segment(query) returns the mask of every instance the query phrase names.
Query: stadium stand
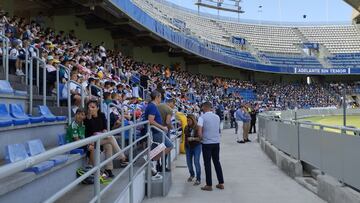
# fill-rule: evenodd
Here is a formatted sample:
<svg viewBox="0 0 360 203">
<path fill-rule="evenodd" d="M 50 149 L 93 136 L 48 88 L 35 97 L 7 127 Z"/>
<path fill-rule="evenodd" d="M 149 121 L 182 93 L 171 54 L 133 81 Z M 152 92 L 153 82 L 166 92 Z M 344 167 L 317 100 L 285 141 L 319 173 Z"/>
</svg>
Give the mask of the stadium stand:
<svg viewBox="0 0 360 203">
<path fill-rule="evenodd" d="M 212 19 L 208 17 L 203 17 L 193 12 L 188 11 L 163 0 L 152 0 L 140 1 L 136 0 L 133 2 L 153 17 L 166 25 L 170 27 L 174 27 L 171 23 L 171 19 L 175 18 L 186 22 L 186 26 L 193 35 L 205 40 L 226 47 L 219 50 L 242 60 L 259 63 L 252 55 L 258 55 L 265 60 L 259 62 L 283 66 L 319 68 L 329 68 L 356 67 L 353 58 L 343 58 L 340 54 L 360 53 L 359 44 L 360 33 L 356 25 L 310 26 L 286 26 L 260 25 Z M 325 55 L 325 61 L 329 60 L 330 64 L 326 63 L 322 64 L 316 56 L 308 56 L 302 49 L 302 43 L 313 42 L 318 43 L 326 49 L 329 53 Z M 239 51 L 231 41 L 233 36 L 245 38 L 248 44 L 256 50 L 248 49 L 247 52 Z M 289 60 L 295 63 L 284 64 Z"/>
<path fill-rule="evenodd" d="M 317 83 L 309 85 L 297 82 L 276 84 L 271 82 L 240 81 L 234 79 L 196 74 L 159 64 L 140 62 L 118 51 L 107 49 L 103 44 L 95 45 L 83 41 L 72 32 L 64 33 L 44 27 L 35 22 L 20 17 L 8 17 L 10 23 L 4 23 L 5 33 L 17 43 L 24 44 L 25 51 L 28 56 L 35 57 L 34 47 L 40 50 L 39 56 L 45 64 L 47 79 L 47 95 L 41 95 L 40 87 L 34 87 L 34 95 L 29 95 L 30 84 L 23 82 L 24 76 L 19 71 L 17 75 L 10 74 L 9 80 L 0 80 L 0 156 L 3 165 L 23 160 L 38 155 L 56 147 L 66 145 L 65 132 L 66 123 L 79 108 L 83 106 L 82 102 L 94 99 L 102 102 L 103 112 L 109 111 L 110 126 L 114 126 L 120 114 L 119 110 L 111 108 L 109 104 L 118 105 L 123 111 L 123 126 L 131 125 L 141 120 L 147 103 L 148 93 L 155 89 L 160 91 L 167 98 L 176 98 L 179 111 L 198 114 L 201 102 L 212 101 L 216 107 L 221 106 L 228 109 L 247 102 L 263 110 L 275 110 L 335 106 L 339 105 L 340 84 L 336 83 L 329 84 L 330 88 L 323 84 Z M 309 41 L 318 42 L 327 48 L 332 55 L 326 56 L 332 67 L 359 67 L 360 58 L 358 42 L 359 36 L 358 30 L 353 26 L 304 27 L 292 27 L 265 25 L 257 25 L 217 20 L 177 10 L 156 0 L 133 0 L 138 6 L 160 22 L 176 30 L 198 38 L 201 42 L 219 45 L 219 52 L 246 62 L 256 64 L 270 64 L 287 67 L 324 68 L 317 57 L 306 55 L 301 48 L 301 44 Z M 83 148 L 71 150 L 68 154 L 54 157 L 27 170 L 35 173 L 22 172 L 4 180 L 5 184 L 0 186 L 0 199 L 15 200 L 15 192 L 36 192 L 41 193 L 41 187 L 36 191 L 31 190 L 31 184 L 41 185 L 51 181 L 55 182 L 53 187 L 47 191 L 47 195 L 55 192 L 74 180 L 76 169 L 85 165 L 86 160 Z M 233 36 L 244 37 L 254 50 L 243 50 L 230 41 Z M 341 39 L 324 34 L 333 32 L 338 36 L 345 34 L 345 46 L 338 46 Z M 37 111 L 29 115 L 34 110 L 28 103 L 30 96 L 34 96 Z M 174 24 L 174 18 L 186 23 L 185 30 Z M 54 94 L 58 96 L 62 106 L 56 106 Z M 46 198 L 37 196 L 33 202 L 41 202 Z M 346 87 L 351 90 L 359 87 L 355 84 L 350 84 Z M 141 133 L 139 129 L 135 129 L 135 137 L 139 138 Z M 24 79 L 36 84 L 36 77 Z M 129 130 L 123 133 L 129 143 Z M 70 114 L 58 110 L 62 108 L 66 110 L 70 109 Z M 47 106 L 40 102 L 44 96 Z M 71 99 L 69 106 L 64 102 Z M 3 50 L 0 57 L 6 57 Z M 37 63 L 30 59 L 27 63 Z M 6 74 L 1 71 L 1 79 Z M 14 73 L 16 67 L 10 67 Z M 23 49 L 10 47 L 19 51 Z M 60 82 L 55 81 L 58 75 Z M 71 94 L 67 95 L 68 88 Z M 2 68 L 7 64 L 2 64 Z"/>
</svg>

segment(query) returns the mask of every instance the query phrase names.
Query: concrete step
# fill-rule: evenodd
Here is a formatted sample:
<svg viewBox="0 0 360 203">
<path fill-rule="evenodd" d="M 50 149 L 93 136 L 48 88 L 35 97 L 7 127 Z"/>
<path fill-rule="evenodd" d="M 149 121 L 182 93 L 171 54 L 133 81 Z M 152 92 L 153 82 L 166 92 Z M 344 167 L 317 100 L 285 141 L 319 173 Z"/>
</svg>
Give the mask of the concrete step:
<svg viewBox="0 0 360 203">
<path fill-rule="evenodd" d="M 318 191 L 318 182 L 314 179 L 310 177 L 311 178 L 305 177 L 297 177 L 295 178 L 296 182 L 297 182 L 304 187 L 312 192 L 317 195 Z"/>
</svg>

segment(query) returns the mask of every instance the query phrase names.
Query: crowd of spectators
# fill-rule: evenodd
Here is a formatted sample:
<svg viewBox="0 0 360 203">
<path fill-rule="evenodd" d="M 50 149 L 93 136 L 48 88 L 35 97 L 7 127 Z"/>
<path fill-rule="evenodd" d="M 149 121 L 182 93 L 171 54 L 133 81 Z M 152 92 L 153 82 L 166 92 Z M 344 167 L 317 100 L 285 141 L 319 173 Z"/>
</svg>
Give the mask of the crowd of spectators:
<svg viewBox="0 0 360 203">
<path fill-rule="evenodd" d="M 61 82 L 65 84 L 70 79 L 82 85 L 85 90 L 85 100 L 100 96 L 98 90 L 88 86 L 91 84 L 96 85 L 104 89 L 104 100 L 106 104 L 113 102 L 124 105 L 126 109 L 131 105 L 133 110 L 140 110 L 141 102 L 140 98 L 144 99 L 142 95 L 156 89 L 162 94 L 164 100 L 168 98 L 175 98 L 182 103 L 179 109 L 194 112 L 201 110 L 197 104 L 207 101 L 211 101 L 217 106 L 228 109 L 232 106 L 245 102 L 241 95 L 234 93 L 229 93 L 229 89 L 251 89 L 256 96 L 254 101 L 264 109 L 285 109 L 334 106 L 338 105 L 336 96 L 321 84 L 292 84 L 258 83 L 218 77 L 213 77 L 197 74 L 192 74 L 186 71 L 179 64 L 169 67 L 159 64 L 150 64 L 136 61 L 118 51 L 106 49 L 105 43 L 94 45 L 88 42 L 84 42 L 78 38 L 73 30 L 67 33 L 63 31 L 57 31 L 45 27 L 35 20 L 31 21 L 18 17 L 7 17 L 1 12 L 0 28 L 3 28 L 4 33 L 10 40 L 10 71 L 20 76 L 24 75 L 22 67 L 24 66 L 26 51 L 30 56 L 36 56 L 35 48 L 40 49 L 40 58 L 46 62 L 48 94 L 56 94 L 57 89 L 56 78 L 56 70 L 59 69 Z M 77 85 L 71 84 L 70 89 L 74 114 L 81 103 L 80 91 Z M 67 85 L 60 94 L 67 98 Z M 335 82 L 332 87 L 337 86 Z"/>
</svg>

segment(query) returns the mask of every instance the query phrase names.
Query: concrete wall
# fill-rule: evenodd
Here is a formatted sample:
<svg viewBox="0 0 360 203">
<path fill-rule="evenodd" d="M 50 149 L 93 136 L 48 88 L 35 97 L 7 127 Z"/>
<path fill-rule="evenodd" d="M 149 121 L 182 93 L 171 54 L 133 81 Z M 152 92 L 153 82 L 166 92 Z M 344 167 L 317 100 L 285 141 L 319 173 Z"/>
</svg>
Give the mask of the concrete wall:
<svg viewBox="0 0 360 203">
<path fill-rule="evenodd" d="M 14 0 L 1 0 L 0 3 L 0 8 L 4 9 L 5 11 L 9 12 L 10 15 L 13 15 L 14 11 Z"/>
<path fill-rule="evenodd" d="M 144 62 L 146 63 L 163 64 L 167 66 L 174 65 L 172 64 L 180 63 L 182 67 L 185 67 L 185 62 L 183 58 L 181 57 L 169 57 L 167 52 L 155 53 L 153 53 L 150 47 L 144 47 L 133 47 L 132 50 L 132 56 L 133 56 L 135 60 Z"/>
<path fill-rule="evenodd" d="M 55 28 L 56 31 L 62 30 L 66 32 L 69 32 L 70 30 L 74 30 L 77 37 L 83 40 L 84 41 L 88 41 L 92 43 L 94 44 L 92 45 L 98 45 L 102 42 L 104 41 L 105 43 L 106 48 L 113 49 L 114 47 L 114 41 L 111 35 L 110 31 L 108 31 L 104 29 L 90 29 L 92 30 L 87 29 L 85 23 L 82 19 L 75 16 L 52 16 L 51 19 L 52 19 L 51 26 Z"/>
</svg>

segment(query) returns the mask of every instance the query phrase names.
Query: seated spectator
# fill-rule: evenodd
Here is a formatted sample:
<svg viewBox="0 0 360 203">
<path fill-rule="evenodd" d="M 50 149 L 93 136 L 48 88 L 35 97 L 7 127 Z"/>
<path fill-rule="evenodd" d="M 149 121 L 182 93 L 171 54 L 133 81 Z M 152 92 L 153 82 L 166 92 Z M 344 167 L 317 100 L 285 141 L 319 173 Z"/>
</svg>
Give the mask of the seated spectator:
<svg viewBox="0 0 360 203">
<path fill-rule="evenodd" d="M 78 108 L 75 114 L 74 119 L 71 124 L 67 127 L 66 140 L 67 144 L 68 143 L 80 140 L 85 138 L 85 128 L 84 121 L 86 117 L 85 110 L 82 108 Z M 89 158 L 88 163 L 88 164 L 93 165 L 94 161 L 94 146 L 92 145 L 88 145 L 83 147 L 83 148 L 86 153 L 88 158 Z"/>
<path fill-rule="evenodd" d="M 90 100 L 87 104 L 87 114 L 86 118 L 84 122 L 85 126 L 85 135 L 86 137 L 95 136 L 102 133 L 106 132 L 107 125 L 107 121 L 104 113 L 103 113 L 99 110 L 98 103 L 96 100 Z M 100 140 L 100 144 L 105 153 L 105 156 L 108 160 L 112 155 L 121 151 L 121 149 L 118 144 L 114 136 L 108 136 L 107 138 Z M 105 165 L 105 170 L 109 177 L 114 177 L 113 172 L 112 174 L 113 167 L 113 163 L 112 161 Z M 124 153 L 121 153 L 117 159 L 124 165 L 128 164 L 127 163 L 126 161 L 127 159 Z M 95 142 L 94 144 L 90 144 L 94 146 Z"/>
</svg>

